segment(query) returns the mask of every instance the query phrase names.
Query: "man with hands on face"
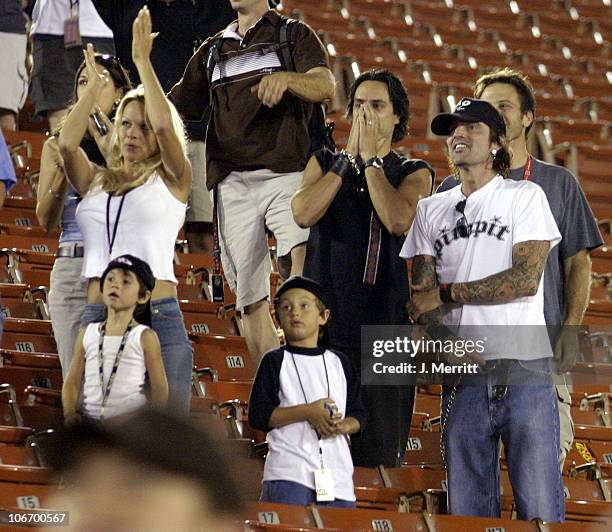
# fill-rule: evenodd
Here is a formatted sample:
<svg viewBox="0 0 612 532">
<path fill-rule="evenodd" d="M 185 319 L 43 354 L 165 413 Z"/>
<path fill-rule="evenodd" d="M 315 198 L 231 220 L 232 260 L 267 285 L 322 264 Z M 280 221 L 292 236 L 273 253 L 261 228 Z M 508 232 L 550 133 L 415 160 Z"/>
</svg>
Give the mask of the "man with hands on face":
<svg viewBox="0 0 612 532">
<path fill-rule="evenodd" d="M 328 325 L 331 346 L 346 353 L 358 371 L 361 366 L 361 325 L 397 325 L 405 322 L 405 308 L 409 295 L 406 263 L 399 256 L 404 234 L 410 227 L 419 199 L 432 193 L 433 171 L 426 162 L 402 157 L 390 148 L 406 135 L 409 112 L 408 95 L 400 80 L 388 70 L 372 70 L 361 75 L 352 85 L 347 111 L 352 126 L 346 149 L 336 154 L 326 149 L 315 152 L 305 171 L 302 185 L 292 200 L 294 218 L 300 227 L 310 227 L 304 274 L 321 283 L 329 301 L 333 318 Z M 355 465 L 369 467 L 381 465 L 395 467 L 401 464 L 407 440 L 415 390 L 408 386 L 363 386 L 362 390 L 364 406 L 368 412 L 368 426 L 352 442 L 351 451 Z"/>
<path fill-rule="evenodd" d="M 293 276 L 278 289 L 275 300 L 275 311 L 285 335 L 286 346 L 267 352 L 258 368 L 249 401 L 249 423 L 258 430 L 267 431 L 268 453 L 264 470 L 262 501 L 304 505 L 315 503 L 338 507 L 355 507 L 355 497 L 352 479 L 353 469 L 348 443 L 348 435 L 357 433 L 363 428 L 365 413 L 360 400 L 360 381 L 350 361 L 342 353 L 326 348 L 324 328 L 331 316 L 320 284 L 306 277 Z"/>
<path fill-rule="evenodd" d="M 334 94 L 334 79 L 329 67 L 325 48 L 312 30 L 302 22 L 292 22 L 290 49 L 296 72 L 284 71 L 275 44 L 277 27 L 283 22 L 278 12 L 269 9 L 267 0 L 229 0 L 239 18 L 219 34 L 205 41 L 189 62 L 183 77 L 168 95 L 184 118 L 200 121 L 206 109 L 212 107 L 206 142 L 207 188 L 215 188 L 221 258 L 226 279 L 236 295 L 236 309 L 242 313 L 246 340 L 252 356 L 257 360 L 269 349 L 278 347 L 279 342 L 269 310 L 270 279 L 271 267 L 266 229 L 273 232 L 277 241 L 277 254 L 281 263 L 291 261 L 291 275 L 301 274 L 308 231 L 296 225 L 291 214 L 290 199 L 299 186 L 310 149 L 309 123 L 314 103 L 332 99 Z M 212 46 L 221 37 L 210 84 L 206 70 Z"/>
</svg>

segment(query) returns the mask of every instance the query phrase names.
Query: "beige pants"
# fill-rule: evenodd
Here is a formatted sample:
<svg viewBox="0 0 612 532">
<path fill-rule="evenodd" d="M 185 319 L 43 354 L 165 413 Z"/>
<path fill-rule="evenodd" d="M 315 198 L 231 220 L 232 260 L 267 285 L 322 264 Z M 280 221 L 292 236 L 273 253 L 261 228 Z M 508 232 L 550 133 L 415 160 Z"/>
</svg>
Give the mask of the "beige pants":
<svg viewBox="0 0 612 532">
<path fill-rule="evenodd" d="M 81 316 L 87 302 L 87 282 L 81 279 L 81 274 L 83 258 L 56 258 L 50 277 L 49 309 L 53 332 L 55 338 L 63 376 L 67 375 L 72 358 L 74 345 L 80 326 Z"/>
<path fill-rule="evenodd" d="M 186 217 L 186 222 L 212 222 L 213 210 L 211 198 L 206 186 L 205 155 L 205 142 L 200 140 L 190 140 L 187 145 L 187 155 L 192 167 L 192 184 Z"/>
<path fill-rule="evenodd" d="M 2 90 L 0 90 L 0 109 L 7 109 L 17 114 L 25 103 L 28 92 L 28 76 L 25 63 L 26 58 L 27 36 L 24 35 L 0 32 L 0 72 L 2 72 Z"/>
</svg>

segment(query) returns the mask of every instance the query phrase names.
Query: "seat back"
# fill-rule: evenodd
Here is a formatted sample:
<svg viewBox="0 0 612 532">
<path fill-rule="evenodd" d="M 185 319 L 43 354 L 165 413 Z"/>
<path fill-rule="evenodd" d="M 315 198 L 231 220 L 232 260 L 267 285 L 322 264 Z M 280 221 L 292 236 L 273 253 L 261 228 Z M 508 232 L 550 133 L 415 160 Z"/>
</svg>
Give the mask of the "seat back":
<svg viewBox="0 0 612 532">
<path fill-rule="evenodd" d="M 247 503 L 245 516 L 248 520 L 262 523 L 264 524 L 287 525 L 299 527 L 317 527 L 309 507 L 303 507 L 305 506 L 282 504 L 258 501 Z"/>
</svg>

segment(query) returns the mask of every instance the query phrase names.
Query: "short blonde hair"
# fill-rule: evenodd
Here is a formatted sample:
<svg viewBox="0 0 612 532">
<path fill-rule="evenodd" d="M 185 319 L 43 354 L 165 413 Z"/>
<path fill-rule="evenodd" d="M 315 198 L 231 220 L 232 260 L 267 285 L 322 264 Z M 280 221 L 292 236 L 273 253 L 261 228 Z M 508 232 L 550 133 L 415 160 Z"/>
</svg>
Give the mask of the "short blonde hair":
<svg viewBox="0 0 612 532">
<path fill-rule="evenodd" d="M 91 190 L 100 189 L 106 192 L 114 192 L 119 194 L 142 185 L 162 164 L 159 143 L 154 153 L 146 159 L 138 163 L 138 169 L 136 173 L 136 178 L 128 183 L 124 182 L 122 178 L 123 172 L 123 158 L 119 138 L 119 131 L 127 105 L 134 101 L 142 103 L 145 108 L 145 119 L 148 123 L 147 112 L 143 86 L 139 85 L 125 94 L 117 108 L 110 141 L 111 148 L 107 160 L 107 167 L 97 173 L 91 186 Z M 184 154 L 186 152 L 186 137 L 182 120 L 174 105 L 168 100 L 171 115 L 173 128 Z"/>
</svg>

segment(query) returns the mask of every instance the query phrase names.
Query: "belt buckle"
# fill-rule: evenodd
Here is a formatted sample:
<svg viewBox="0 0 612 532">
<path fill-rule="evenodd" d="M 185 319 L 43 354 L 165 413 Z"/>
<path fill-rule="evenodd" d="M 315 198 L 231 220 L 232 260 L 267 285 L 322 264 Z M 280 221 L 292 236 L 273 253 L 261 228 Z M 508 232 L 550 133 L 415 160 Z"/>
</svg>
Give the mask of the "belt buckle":
<svg viewBox="0 0 612 532">
<path fill-rule="evenodd" d="M 80 245 L 76 242 L 73 242 L 61 245 L 58 249 L 57 257 L 66 258 L 75 258 L 76 256 L 77 249 Z"/>
</svg>

